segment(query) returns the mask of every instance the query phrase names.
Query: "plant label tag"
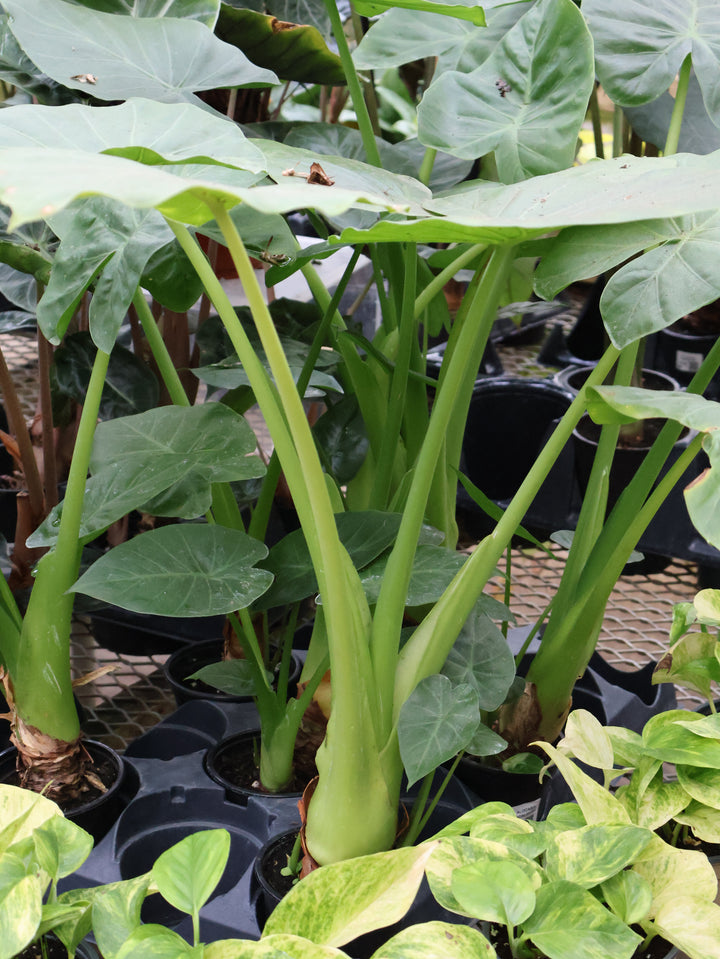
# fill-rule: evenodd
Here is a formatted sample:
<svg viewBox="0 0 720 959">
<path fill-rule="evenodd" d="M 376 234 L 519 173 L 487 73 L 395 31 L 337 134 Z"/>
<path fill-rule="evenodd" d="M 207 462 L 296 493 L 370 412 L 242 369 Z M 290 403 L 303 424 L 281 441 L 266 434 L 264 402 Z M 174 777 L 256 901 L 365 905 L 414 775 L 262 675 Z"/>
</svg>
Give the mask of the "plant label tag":
<svg viewBox="0 0 720 959">
<path fill-rule="evenodd" d="M 513 809 L 518 818 L 525 820 L 536 819 L 540 805 L 540 797 L 538 799 L 513 806 Z"/>
<path fill-rule="evenodd" d="M 676 368 L 680 371 L 693 373 L 697 371 L 700 367 L 704 356 L 700 353 L 678 350 L 675 354 L 675 360 Z"/>
</svg>

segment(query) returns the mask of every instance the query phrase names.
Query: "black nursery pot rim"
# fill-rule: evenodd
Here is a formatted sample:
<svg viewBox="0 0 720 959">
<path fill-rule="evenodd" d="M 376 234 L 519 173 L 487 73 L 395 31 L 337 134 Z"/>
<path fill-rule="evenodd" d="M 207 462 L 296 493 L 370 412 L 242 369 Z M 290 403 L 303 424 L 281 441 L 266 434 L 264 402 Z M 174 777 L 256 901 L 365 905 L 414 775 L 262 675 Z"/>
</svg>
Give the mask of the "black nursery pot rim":
<svg viewBox="0 0 720 959">
<path fill-rule="evenodd" d="M 185 645 L 177 650 L 168 658 L 163 667 L 164 672 L 179 707 L 188 701 L 207 700 L 218 703 L 248 703 L 253 701 L 253 695 L 241 696 L 223 692 L 209 687 L 203 684 L 204 688 L 195 688 L 187 682 L 187 676 L 206 665 L 221 661 L 224 640 L 220 637 Z M 302 669 L 302 663 L 293 651 L 289 678 L 290 688 L 298 680 Z"/>
<path fill-rule="evenodd" d="M 97 843 L 107 833 L 131 797 L 124 788 L 127 780 L 127 767 L 121 756 L 111 747 L 101 741 L 84 738 L 80 741 L 90 754 L 99 754 L 114 765 L 116 774 L 112 783 L 106 788 L 105 792 L 64 812 L 65 817 L 91 833 Z M 0 752 L 0 771 L 3 764 L 12 759 L 14 772 L 17 747 L 10 746 Z M 8 773 L 0 773 L 0 780 Z"/>
<path fill-rule="evenodd" d="M 203 762 L 203 767 L 207 775 L 215 782 L 225 790 L 227 796 L 234 801 L 246 804 L 249 797 L 272 797 L 288 799 L 302 797 L 303 790 L 283 790 L 273 793 L 262 789 L 235 783 L 223 775 L 217 768 L 218 761 L 223 752 L 244 744 L 251 744 L 260 740 L 261 732 L 258 728 L 235 733 L 222 739 L 206 751 Z"/>
</svg>

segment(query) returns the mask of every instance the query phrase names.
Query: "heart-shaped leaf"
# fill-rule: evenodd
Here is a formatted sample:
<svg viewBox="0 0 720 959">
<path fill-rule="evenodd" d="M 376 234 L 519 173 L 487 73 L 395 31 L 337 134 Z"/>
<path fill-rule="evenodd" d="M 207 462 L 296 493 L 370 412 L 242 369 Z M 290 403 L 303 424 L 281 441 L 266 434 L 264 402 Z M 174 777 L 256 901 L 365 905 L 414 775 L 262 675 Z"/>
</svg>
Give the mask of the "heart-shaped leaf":
<svg viewBox="0 0 720 959">
<path fill-rule="evenodd" d="M 648 9 L 640 0 L 629 0 L 620 7 L 611 0 L 584 0 L 582 8 L 593 36 L 598 78 L 611 99 L 622 106 L 635 106 L 656 99 L 670 87 L 685 57 L 690 54 L 709 114 L 716 118 L 720 110 L 720 27 L 714 0 L 659 0 Z"/>
<path fill-rule="evenodd" d="M 518 925 L 528 918 L 535 908 L 536 896 L 533 882 L 520 867 L 509 861 L 503 862 L 481 861 L 458 869 L 452 876 L 452 891 L 467 912 L 477 918 L 507 926 Z"/>
<path fill-rule="evenodd" d="M 94 900 L 92 916 L 93 924 L 93 933 L 102 954 L 106 956 L 114 956 L 133 931 L 140 925 L 141 908 L 147 893 L 150 880 L 149 873 L 136 878 L 104 885 Z"/>
<path fill-rule="evenodd" d="M 484 4 L 487 22 L 486 28 L 478 29 L 468 21 L 445 17 L 438 14 L 398 8 L 392 8 L 372 24 L 353 54 L 355 65 L 360 69 L 388 69 L 411 62 L 419 57 L 438 56 L 438 62 L 435 73 L 437 77 L 450 70 L 469 73 L 485 61 L 496 45 L 532 4 L 525 2 L 517 2 L 494 7 Z"/>
<path fill-rule="evenodd" d="M 443 673 L 455 684 L 469 683 L 475 691 L 478 709 L 495 710 L 504 702 L 515 675 L 515 664 L 513 655 L 504 636 L 480 606 L 468 618 L 445 662 Z"/>
<path fill-rule="evenodd" d="M 642 938 L 614 915 L 590 893 L 570 882 L 558 881 L 545 884 L 537 893 L 536 909 L 524 925 L 523 930 L 537 947 L 558 959 L 601 959 L 610 955 L 621 959 L 631 959 Z"/>
<path fill-rule="evenodd" d="M 159 528 L 136 537 L 110 550 L 90 567 L 75 584 L 73 590 L 132 611 L 166 616 L 195 617 L 226 614 L 248 606 L 269 587 L 273 577 L 268 571 L 253 568 L 268 553 L 264 544 L 238 531 L 214 525 L 181 524 Z"/>
<path fill-rule="evenodd" d="M 261 152 L 247 140 L 236 124 L 188 103 L 163 103 L 141 98 L 131 98 L 124 103 L 100 109 L 92 109 L 76 104 L 60 107 L 20 105 L 4 114 L 0 126 L 0 147 L 36 147 L 40 145 L 50 148 L 79 149 L 92 153 L 107 152 L 149 164 L 172 163 L 224 163 L 254 172 L 262 171 L 264 162 Z"/>
<path fill-rule="evenodd" d="M 467 158 L 475 158 L 494 151 L 500 179 L 507 183 L 571 166 L 574 157 L 577 135 L 584 118 L 594 77 L 592 42 L 583 17 L 571 0 L 539 0 L 508 32 L 480 67 L 470 73 L 447 72 L 430 85 L 418 109 L 418 136 L 426 146 Z M 557 57 L 557 49 L 573 49 L 573 58 Z M 553 128 L 553 136 L 548 138 L 545 131 Z"/>
<path fill-rule="evenodd" d="M 410 786 L 462 750 L 470 739 L 480 722 L 477 699 L 471 686 L 467 685 L 454 686 L 446 676 L 436 674 L 422 680 L 402 706 L 398 723 L 398 736 L 400 752 Z"/>
<path fill-rule="evenodd" d="M 635 872 L 631 870 L 625 870 L 602 883 L 602 894 L 611 909 L 615 914 L 629 925 L 640 922 L 647 917 L 652 905 L 652 891 L 646 880 Z"/>
<path fill-rule="evenodd" d="M 59 0 L 4 0 L 13 33 L 33 63 L 57 82 L 104 100 L 124 100 L 134 96 L 142 96 L 163 102 L 198 101 L 194 93 L 219 87 L 268 86 L 278 82 L 276 73 L 255 66 L 239 50 L 219 40 L 207 26 L 195 20 L 159 17 L 141 18 L 115 15 L 72 5 Z"/>
<path fill-rule="evenodd" d="M 391 924 L 402 918 L 413 901 L 423 877 L 424 867 L 435 847 L 435 843 L 425 843 L 418 846 L 403 848 L 330 864 L 312 872 L 281 901 L 268 919 L 264 931 L 264 937 L 291 932 L 322 944 L 338 946 L 374 929 Z M 323 903 L 323 908 L 317 908 L 316 903 Z"/>
<path fill-rule="evenodd" d="M 678 145 L 678 151 L 682 152 L 702 154 L 709 153 L 720 148 L 720 130 L 709 115 L 704 103 L 701 90 L 695 74 L 691 73 L 683 113 Z M 659 98 L 641 106 L 624 108 L 624 112 L 634 130 L 640 138 L 657 146 L 659 150 L 663 150 L 667 139 L 672 113 L 675 103 L 673 96 L 666 91 Z"/>
<path fill-rule="evenodd" d="M 99 425 L 96 430 L 90 467 L 92 475 L 86 486 L 81 535 L 85 537 L 96 535 L 111 523 L 166 491 L 179 488 L 183 495 L 174 504 L 175 514 L 188 519 L 195 518 L 210 509 L 212 483 L 229 481 L 263 475 L 266 470 L 258 457 L 248 455 L 256 448 L 256 438 L 245 420 L 221 403 L 207 403 L 193 407 L 161 407 L 134 416 L 115 419 Z M 33 543 L 51 545 L 57 535 L 58 511 L 54 510 L 33 535 Z"/>
<path fill-rule="evenodd" d="M 196 832 L 188 836 L 161 854 L 152 867 L 152 878 L 162 896 L 174 907 L 190 915 L 196 915 L 212 894 L 224 871 L 230 852 L 230 833 L 224 829 L 214 829 Z"/>
<path fill-rule="evenodd" d="M 546 854 L 546 870 L 554 879 L 565 879 L 586 889 L 590 889 L 617 874 L 638 859 L 651 840 L 653 835 L 650 829 L 628 824 L 604 824 L 587 826 L 556 835 Z"/>
</svg>

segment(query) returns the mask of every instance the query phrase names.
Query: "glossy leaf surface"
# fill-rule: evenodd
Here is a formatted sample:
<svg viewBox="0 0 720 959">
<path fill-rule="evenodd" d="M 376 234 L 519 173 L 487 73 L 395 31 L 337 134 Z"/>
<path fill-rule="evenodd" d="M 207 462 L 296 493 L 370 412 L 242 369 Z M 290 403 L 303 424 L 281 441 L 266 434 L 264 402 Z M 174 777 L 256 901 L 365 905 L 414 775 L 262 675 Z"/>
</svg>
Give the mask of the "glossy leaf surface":
<svg viewBox="0 0 720 959">
<path fill-rule="evenodd" d="M 519 925 L 531 915 L 535 907 L 536 898 L 533 883 L 523 870 L 512 862 L 491 862 L 482 861 L 461 868 L 453 875 L 452 884 L 453 893 L 470 914 L 487 921 L 512 926 Z"/>
<path fill-rule="evenodd" d="M 136 612 L 179 617 L 209 616 L 229 613 L 248 606 L 267 590 L 272 580 L 271 574 L 253 566 L 268 553 L 264 544 L 238 531 L 219 526 L 200 524 L 179 524 L 153 530 L 114 547 L 92 565 L 78 580 L 73 590 Z"/>
<path fill-rule="evenodd" d="M 546 858 L 546 870 L 554 879 L 566 879 L 589 890 L 617 873 L 636 860 L 652 838 L 651 830 L 632 825 L 605 824 L 588 826 L 557 835 L 553 844 L 549 847 Z"/>
<path fill-rule="evenodd" d="M 425 863 L 433 852 L 434 844 L 426 844 L 384 852 L 331 864 L 314 871 L 293 889 L 278 905 L 268 920 L 263 933 L 263 938 L 276 933 L 291 932 L 321 944 L 339 946 L 369 931 L 398 921 L 412 904 L 423 876 Z"/>
<path fill-rule="evenodd" d="M 608 910 L 589 892 L 569 882 L 561 881 L 546 883 L 538 890 L 536 908 L 531 917 L 524 923 L 523 930 L 540 949 L 557 959 L 606 959 L 609 955 L 619 959 L 631 959 L 642 938 Z"/>
</svg>

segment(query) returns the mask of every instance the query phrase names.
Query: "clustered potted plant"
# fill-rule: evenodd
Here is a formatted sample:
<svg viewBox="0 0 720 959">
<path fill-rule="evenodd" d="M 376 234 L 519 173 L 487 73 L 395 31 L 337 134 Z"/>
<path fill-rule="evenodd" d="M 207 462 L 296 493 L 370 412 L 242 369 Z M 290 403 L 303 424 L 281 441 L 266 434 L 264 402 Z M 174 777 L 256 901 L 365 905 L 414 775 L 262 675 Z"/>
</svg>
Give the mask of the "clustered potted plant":
<svg viewBox="0 0 720 959">
<path fill-rule="evenodd" d="M 325 9 L 359 131 L 313 124 L 294 133 L 281 124 L 245 128 L 199 104 L 197 90 L 270 87 L 298 65 L 271 70 L 249 34 L 231 31 L 239 6 L 203 0 L 160 7 L 148 0 L 123 13 L 95 0 L 3 0 L 17 85 L 42 83 L 44 103 L 12 105 L 0 117 L 0 201 L 10 209 L 7 241 L 18 267 L 16 229 L 46 220 L 60 239 L 37 320 L 49 342 L 59 344 L 85 291 L 92 290 L 88 332 L 97 348 L 64 501 L 27 542 L 49 550 L 40 563 L 25 617 L 0 579 L 3 673 L 17 745 L 31 780 L 48 741 L 56 758 L 47 778 L 76 787 L 75 761 L 84 757 L 70 683 L 69 634 L 74 591 L 136 610 L 178 616 L 229 614 L 243 643 L 261 721 L 261 778 L 273 789 L 288 781 L 295 738 L 309 700 L 329 668 L 331 697 L 326 733 L 316 755 L 319 778 L 305 798 L 303 840 L 309 862 L 325 866 L 387 851 L 396 843 L 403 778 L 426 796 L 435 768 L 465 750 L 481 756 L 522 752 L 538 740 L 554 743 L 567 717 L 574 685 L 594 650 L 607 598 L 646 524 L 703 443 L 713 462 L 714 411 L 700 395 L 720 364 L 720 349 L 712 350 L 683 394 L 627 393 L 642 338 L 720 294 L 705 265 L 720 195 L 717 155 L 675 154 L 691 66 L 713 119 L 716 74 L 684 37 L 681 18 L 661 7 L 679 37 L 675 64 L 664 56 L 665 25 L 653 27 L 640 93 L 626 65 L 633 43 L 611 0 L 537 0 L 482 12 L 482 8 L 414 0 L 395 7 L 369 29 L 353 60 L 335 3 Z M 477 371 L 516 260 L 540 257 L 535 288 L 548 297 L 574 279 L 618 268 L 602 295 L 610 343 L 491 531 L 467 559 L 456 553 L 455 500 L 463 432 Z M 566 569 L 525 682 L 515 680 L 515 659 L 494 620 L 512 615 L 483 592 L 547 475 L 587 407 L 604 426 Z M 157 279 L 160 259 L 171 276 L 191 274 L 215 309 L 232 352 L 198 373 L 211 385 L 230 386 L 223 400 L 191 405 L 143 291 Z M 622 155 L 574 167 L 577 137 L 593 90 L 596 68 L 618 106 L 656 99 L 680 73 L 664 157 Z M 419 144 L 393 150 L 377 133 L 358 70 L 382 62 L 390 38 L 402 38 L 391 56 L 404 63 L 409 36 L 423 35 L 423 52 L 443 59 L 417 110 Z M 271 587 L 285 601 L 317 596 L 317 612 L 299 698 L 273 694 L 250 610 Z M 171 404 L 96 425 L 102 385 L 124 315 L 132 306 Z M 656 484 L 681 426 L 667 425 L 606 520 L 607 472 L 621 423 L 652 414 L 704 430 Z M 269 260 L 267 283 L 300 272 L 322 316 L 300 356 L 278 332 L 249 254 Z M 182 520 L 113 548 L 78 579 L 82 546 L 135 507 Z M 381 320 L 372 340 L 352 328 L 337 306 L 362 249 L 369 255 Z M 298 569 L 266 561 L 266 518 L 281 469 L 302 530 L 289 547 Z M 426 376 L 427 335 L 445 316 L 442 285 L 465 267 L 473 274 L 450 331 L 437 381 Z M 204 232 L 226 245 L 247 299 L 250 319 L 237 313 L 196 237 Z M 326 290 L 313 263 L 346 245 L 354 248 L 338 291 Z M 243 414 L 256 401 L 276 450 L 266 472 Z M 263 475 L 263 489 L 247 529 L 229 483 Z M 296 242 L 281 215 L 308 210 L 320 241 L 306 250 Z M 364 455 L 345 473 L 331 441 L 353 423 Z M 636 830 L 628 856 L 597 881 L 624 886 L 624 869 L 645 855 Z M 517 881 L 540 885 L 551 861 L 552 882 L 568 882 L 552 854 Z M 421 255 L 430 244 L 451 244 L 450 262 L 434 276 Z M 328 409 L 312 429 L 303 400 L 320 383 Z M 338 82 L 338 60 L 305 31 L 303 40 Z M 709 518 L 713 471 L 689 494 Z M 293 26 L 259 15 L 272 37 L 294 34 Z M 612 922 L 657 922 L 656 905 Z M 319 358 L 329 347 L 338 359 L 330 383 Z M 479 159 L 481 178 L 464 182 L 469 162 Z M 153 287 L 158 303 L 172 295 L 172 282 Z M 711 517 L 701 530 L 711 543 L 718 538 Z M 714 37 L 718 28 L 702 20 L 702 38 Z M 76 271 L 78 249 L 94 254 Z M 377 7 L 358 2 L 358 13 L 374 15 Z M 527 953 L 527 929 L 513 947 Z M 601 828 L 579 801 L 587 826 Z M 420 830 L 420 813 L 411 819 L 410 837 Z M 419 863 L 427 849 L 402 855 Z M 654 300 L 637 293 L 661 286 Z M 531 832 L 550 841 L 552 827 Z M 621 933 L 624 950 L 637 937 Z"/>
</svg>

